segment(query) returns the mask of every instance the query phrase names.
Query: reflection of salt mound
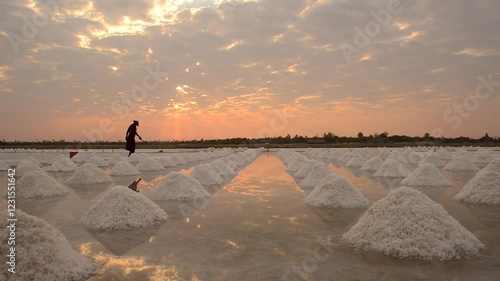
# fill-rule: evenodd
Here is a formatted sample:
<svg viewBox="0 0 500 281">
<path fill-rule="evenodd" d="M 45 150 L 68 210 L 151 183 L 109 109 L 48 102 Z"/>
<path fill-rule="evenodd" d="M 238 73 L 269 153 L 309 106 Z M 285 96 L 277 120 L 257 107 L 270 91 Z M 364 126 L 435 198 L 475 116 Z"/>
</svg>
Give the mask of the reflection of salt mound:
<svg viewBox="0 0 500 281">
<path fill-rule="evenodd" d="M 156 171 L 163 170 L 164 168 L 158 161 L 153 158 L 144 158 L 140 163 L 136 165 L 136 169 L 140 171 Z"/>
<path fill-rule="evenodd" d="M 171 157 L 165 156 L 163 157 L 161 157 L 158 162 L 164 167 L 166 168 L 170 167 L 174 167 L 177 166 L 177 165 Z"/>
<path fill-rule="evenodd" d="M 46 172 L 38 166 L 38 165 L 31 161 L 27 160 L 22 160 L 16 167 L 16 174 L 17 176 L 21 176 L 27 173 L 33 171 L 35 171 Z"/>
<path fill-rule="evenodd" d="M 226 164 L 223 160 L 219 159 L 215 161 L 214 160 L 211 164 L 210 162 L 210 167 L 216 171 L 220 176 L 233 176 L 237 174 L 234 170 L 230 168 L 228 164 Z"/>
<path fill-rule="evenodd" d="M 458 156 L 454 158 L 442 169 L 446 170 L 467 171 L 476 171 L 480 169 L 467 157 L 465 156 Z"/>
<path fill-rule="evenodd" d="M 462 258 L 468 255 L 476 254 L 484 247 L 480 241 L 457 221 L 449 215 L 444 208 L 420 192 L 409 187 L 401 187 L 390 192 L 387 197 L 376 202 L 369 209 L 349 231 L 342 236 L 343 240 L 355 247 L 388 255 L 398 258 L 404 258 L 426 260 L 446 260 Z"/>
<path fill-rule="evenodd" d="M 295 177 L 300 178 L 305 178 L 313 169 L 315 165 L 319 163 L 318 161 L 314 160 L 309 160 L 306 164 L 302 166 L 302 168 L 297 171 L 294 175 Z"/>
<path fill-rule="evenodd" d="M 346 165 L 348 167 L 361 167 L 367 160 L 366 158 L 361 155 L 357 154 L 353 156 Z"/>
<path fill-rule="evenodd" d="M 115 186 L 88 210 L 79 221 L 80 224 L 89 229 L 98 230 L 126 230 L 159 224 L 167 220 L 168 216 L 163 210 L 142 194 L 133 191 L 127 187 L 123 186 Z"/>
<path fill-rule="evenodd" d="M 359 208 L 366 207 L 369 202 L 361 193 L 358 189 L 343 177 L 334 174 L 330 174 L 321 183 L 320 182 L 308 196 L 304 198 L 303 202 L 307 205 L 318 207 L 343 208 Z"/>
<path fill-rule="evenodd" d="M 113 181 L 112 178 L 94 164 L 85 163 L 76 170 L 66 183 L 73 185 L 89 185 L 94 184 L 109 183 Z"/>
<path fill-rule="evenodd" d="M 111 156 L 108 161 L 109 164 L 113 165 L 119 162 L 124 161 L 124 158 L 121 156 L 117 154 L 115 154 Z"/>
<path fill-rule="evenodd" d="M 368 160 L 361 166 L 360 170 L 367 171 L 374 171 L 372 172 L 378 171 L 378 170 L 381 166 L 383 164 L 383 160 L 379 157 L 378 156 L 374 156 Z"/>
<path fill-rule="evenodd" d="M 496 205 L 500 205 L 500 174 L 490 171 L 487 171 L 480 173 L 465 185 L 461 191 L 454 197 L 457 200 L 464 202 L 483 204 Z"/>
<path fill-rule="evenodd" d="M 88 159 L 87 163 L 93 164 L 99 167 L 105 167 L 110 165 L 104 160 L 104 159 L 99 156 L 94 155 Z"/>
<path fill-rule="evenodd" d="M 484 173 L 482 172 L 490 171 L 498 173 L 500 173 L 500 159 L 496 159 L 492 161 L 491 161 L 487 166 L 482 169 L 479 173 Z"/>
<path fill-rule="evenodd" d="M 332 173 L 327 164 L 320 162 L 314 166 L 312 170 L 298 185 L 304 189 L 312 189 Z"/>
<path fill-rule="evenodd" d="M 18 210 L 16 213 L 16 240 L 21 242 L 15 244 L 16 252 L 16 273 L 11 275 L 13 280 L 86 280 L 91 276 L 95 274 L 95 268 L 91 259 L 82 255 L 74 250 L 71 245 L 61 232 L 54 227 L 43 220 Z M 0 234 L 0 252 L 3 254 L 8 253 L 9 246 L 7 242 L 8 231 L 6 227 L 7 217 L 7 211 L 2 211 L 0 217 L 0 225 L 1 229 Z M 7 273 L 7 263 L 3 261 L 0 265 L 1 277 L 11 273 Z"/>
<path fill-rule="evenodd" d="M 8 170 L 10 168 L 4 161 L 0 160 L 0 170 L 3 171 Z"/>
<path fill-rule="evenodd" d="M 435 152 L 424 157 L 420 163 L 420 164 L 429 163 L 437 167 L 444 167 L 445 165 L 443 161 L 441 159 Z"/>
<path fill-rule="evenodd" d="M 224 181 L 218 173 L 209 166 L 205 164 L 201 164 L 197 166 L 196 166 L 192 173 L 189 175 L 193 178 L 200 182 L 203 186 L 214 185 L 218 185 L 223 183 Z"/>
<path fill-rule="evenodd" d="M 182 174 L 178 172 L 170 172 L 161 182 L 157 184 L 148 197 L 152 200 L 166 200 L 177 201 L 181 202 L 200 199 L 204 199 L 210 197 L 210 195 L 197 180 L 187 175 Z"/>
<path fill-rule="evenodd" d="M 133 163 L 137 163 L 143 160 L 144 158 L 140 156 L 139 155 L 134 153 L 134 154 L 130 155 L 132 156 L 127 157 L 128 162 Z"/>
<path fill-rule="evenodd" d="M 116 163 L 110 172 L 110 175 L 115 176 L 126 176 L 139 175 L 140 171 L 136 169 L 133 165 L 128 162 L 123 161 L 119 161 L 121 162 Z"/>
<path fill-rule="evenodd" d="M 72 161 L 68 158 L 64 157 L 60 157 L 52 163 L 52 164 L 48 169 L 48 171 L 55 172 L 61 172 L 74 171 L 76 170 L 78 166 Z"/>
<path fill-rule="evenodd" d="M 18 197 L 25 198 L 43 198 L 63 195 L 68 192 L 66 187 L 65 187 L 56 180 L 47 174 L 36 170 L 26 173 L 17 183 L 16 189 Z"/>
<path fill-rule="evenodd" d="M 429 163 L 425 163 L 420 165 L 409 175 L 402 181 L 402 184 L 408 186 L 450 186 L 452 185 L 440 171 L 433 165 Z"/>
<path fill-rule="evenodd" d="M 409 175 L 410 173 L 399 161 L 393 158 L 387 158 L 381 166 L 374 175 L 374 176 L 381 177 L 405 177 Z"/>
</svg>

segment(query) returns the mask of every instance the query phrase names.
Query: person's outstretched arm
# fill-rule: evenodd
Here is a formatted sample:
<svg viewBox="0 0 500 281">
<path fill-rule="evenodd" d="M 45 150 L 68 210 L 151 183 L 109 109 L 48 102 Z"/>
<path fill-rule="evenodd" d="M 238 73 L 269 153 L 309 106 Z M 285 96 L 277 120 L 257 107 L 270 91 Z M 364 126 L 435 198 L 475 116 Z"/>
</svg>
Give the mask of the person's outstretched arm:
<svg viewBox="0 0 500 281">
<path fill-rule="evenodd" d="M 142 140 L 141 136 L 136 132 L 136 135 L 140 138 L 138 139 Z"/>
</svg>

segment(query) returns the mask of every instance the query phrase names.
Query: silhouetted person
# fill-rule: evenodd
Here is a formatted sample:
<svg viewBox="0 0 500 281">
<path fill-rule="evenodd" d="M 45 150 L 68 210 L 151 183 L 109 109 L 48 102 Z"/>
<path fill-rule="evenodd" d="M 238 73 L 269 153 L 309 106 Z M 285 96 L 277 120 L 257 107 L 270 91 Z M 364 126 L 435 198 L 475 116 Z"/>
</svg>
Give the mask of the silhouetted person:
<svg viewBox="0 0 500 281">
<path fill-rule="evenodd" d="M 129 153 L 128 157 L 130 157 L 131 154 L 135 152 L 135 138 L 136 134 L 138 136 L 140 140 L 142 140 L 141 136 L 137 134 L 137 126 L 139 126 L 139 123 L 136 119 L 135 121 L 134 119 L 133 124 L 130 125 L 126 133 L 126 147 L 125 149 L 129 151 Z"/>
<path fill-rule="evenodd" d="M 139 182 L 140 180 L 141 182 L 141 178 L 138 178 L 138 179 L 128 186 L 131 190 L 138 192 L 140 191 L 138 190 L 137 189 L 137 185 Z"/>
</svg>

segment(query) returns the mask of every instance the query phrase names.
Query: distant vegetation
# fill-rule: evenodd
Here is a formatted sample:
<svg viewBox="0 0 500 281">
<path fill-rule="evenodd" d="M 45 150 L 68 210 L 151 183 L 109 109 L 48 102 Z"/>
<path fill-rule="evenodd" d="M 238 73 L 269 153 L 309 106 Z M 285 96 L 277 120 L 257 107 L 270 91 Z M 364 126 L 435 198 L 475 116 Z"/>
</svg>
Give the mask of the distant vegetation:
<svg viewBox="0 0 500 281">
<path fill-rule="evenodd" d="M 377 133 L 367 136 L 361 132 L 355 137 L 338 136 L 330 132 L 322 134 L 324 136 L 316 136 L 310 137 L 297 135 L 293 136 L 289 135 L 283 136 L 263 138 L 233 138 L 210 140 L 173 140 L 169 141 L 157 140 L 145 142 L 137 142 L 137 148 L 165 149 L 180 148 L 236 147 L 240 146 L 255 147 L 362 147 L 393 146 L 462 146 L 466 145 L 487 146 L 500 146 L 500 138 L 496 138 L 491 137 L 487 134 L 480 138 L 476 139 L 468 137 L 446 138 L 444 137 L 438 138 L 430 136 L 428 133 L 421 137 L 414 137 L 402 135 L 389 135 L 389 132 Z M 121 149 L 126 144 L 122 141 L 102 141 L 94 142 L 55 140 L 27 141 L 8 141 L 2 140 L 0 143 L 0 149 L 11 148 L 57 149 Z"/>
</svg>

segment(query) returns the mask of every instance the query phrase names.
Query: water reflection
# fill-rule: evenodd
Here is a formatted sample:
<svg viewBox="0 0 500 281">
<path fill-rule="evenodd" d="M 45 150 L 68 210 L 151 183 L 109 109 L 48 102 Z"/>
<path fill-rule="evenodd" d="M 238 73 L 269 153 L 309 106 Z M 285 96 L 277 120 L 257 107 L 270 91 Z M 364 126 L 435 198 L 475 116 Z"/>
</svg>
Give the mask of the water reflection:
<svg viewBox="0 0 500 281">
<path fill-rule="evenodd" d="M 454 180 L 462 184 L 463 185 L 470 181 L 475 176 L 476 172 L 477 171 L 444 171 L 444 174 L 449 176 L 450 177 Z"/>
<path fill-rule="evenodd" d="M 487 227 L 492 228 L 496 227 L 500 225 L 500 206 L 488 205 L 475 204 L 469 203 L 463 203 L 463 204 L 474 216 L 478 222 Z"/>
<path fill-rule="evenodd" d="M 22 211 L 28 214 L 39 217 L 40 215 L 44 214 L 54 207 L 56 202 L 62 199 L 65 196 L 56 196 L 58 197 L 42 198 L 35 199 L 33 198 L 29 198 L 17 199 L 16 206 L 17 209 Z"/>
<path fill-rule="evenodd" d="M 162 227 L 160 226 L 156 226 L 152 227 L 142 228 L 124 231 L 96 231 L 86 230 L 91 236 L 105 247 L 110 252 L 115 255 L 119 256 L 124 255 L 130 251 L 134 248 L 149 241 L 152 236 Z"/>
</svg>

